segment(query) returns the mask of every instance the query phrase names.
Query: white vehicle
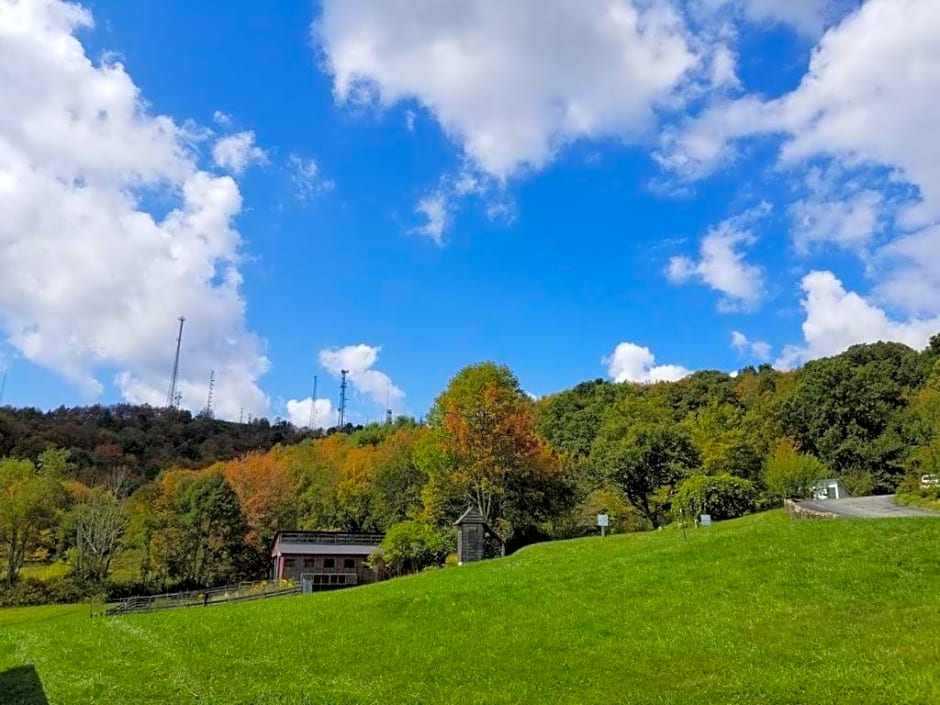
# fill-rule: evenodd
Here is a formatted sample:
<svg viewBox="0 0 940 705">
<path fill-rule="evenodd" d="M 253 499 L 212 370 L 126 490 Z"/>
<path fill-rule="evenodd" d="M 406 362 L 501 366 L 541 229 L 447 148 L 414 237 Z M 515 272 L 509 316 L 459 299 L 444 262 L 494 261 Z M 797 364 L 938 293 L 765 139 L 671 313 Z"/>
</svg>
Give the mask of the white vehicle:
<svg viewBox="0 0 940 705">
<path fill-rule="evenodd" d="M 930 474 L 923 474 L 920 479 L 920 484 L 921 488 L 927 488 L 936 486 L 940 485 L 940 475 Z"/>
</svg>

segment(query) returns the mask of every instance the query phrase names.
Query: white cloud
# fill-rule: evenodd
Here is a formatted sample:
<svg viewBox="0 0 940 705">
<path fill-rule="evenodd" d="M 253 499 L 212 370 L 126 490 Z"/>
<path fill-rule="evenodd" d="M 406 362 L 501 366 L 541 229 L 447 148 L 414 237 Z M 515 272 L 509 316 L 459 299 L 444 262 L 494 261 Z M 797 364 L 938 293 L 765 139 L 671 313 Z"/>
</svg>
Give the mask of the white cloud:
<svg viewBox="0 0 940 705">
<path fill-rule="evenodd" d="M 889 177 L 858 184 L 850 193 L 838 191 L 826 198 L 804 201 L 791 207 L 798 247 L 825 240 L 853 249 L 879 265 L 871 273 L 883 280 L 875 283 L 875 292 L 885 305 L 902 307 L 910 313 L 940 313 L 936 271 L 933 227 L 940 219 L 940 140 L 936 139 L 936 116 L 940 111 L 940 20 L 936 0 L 869 0 L 824 35 L 813 53 L 807 73 L 796 90 L 770 101 L 752 96 L 717 104 L 681 128 L 666 134 L 658 158 L 664 166 L 688 178 L 698 178 L 734 158 L 734 140 L 771 135 L 781 135 L 780 166 L 797 170 L 809 162 L 828 161 L 842 170 L 885 171 Z M 895 234 L 895 241 L 883 245 L 882 251 L 866 252 L 873 235 L 884 231 Z M 906 203 L 900 204 L 884 192 L 907 187 Z"/>
<path fill-rule="evenodd" d="M 388 106 L 413 99 L 430 113 L 476 166 L 501 181 L 524 168 L 540 168 L 550 162 L 559 148 L 575 140 L 611 137 L 629 141 L 645 139 L 656 126 L 657 108 L 674 108 L 681 100 L 682 87 L 691 80 L 705 80 L 710 58 L 696 53 L 710 48 L 692 40 L 678 10 L 671 3 L 640 0 L 584 0 L 554 3 L 549 7 L 538 0 L 415 3 L 404 0 L 326 0 L 312 31 L 324 54 L 337 102 Z"/>
<path fill-rule="evenodd" d="M 869 0 L 839 25 L 829 30 L 813 53 L 809 68 L 798 89 L 780 98 L 764 101 L 752 96 L 720 104 L 689 124 L 682 135 L 671 135 L 672 147 L 678 147 L 677 162 L 689 160 L 706 172 L 721 162 L 715 157 L 731 139 L 776 132 L 787 137 L 781 155 L 790 164 L 821 154 L 841 158 L 851 163 L 875 163 L 899 170 L 897 176 L 918 186 L 933 218 L 940 214 L 940 141 L 934 139 L 935 117 L 940 105 L 940 19 L 935 0 Z M 708 147 L 695 147 L 704 142 Z"/>
<path fill-rule="evenodd" d="M 291 178 L 297 198 L 302 201 L 309 201 L 319 194 L 332 191 L 335 185 L 333 181 L 324 177 L 318 163 L 312 158 L 305 158 L 296 154 L 290 154 L 288 161 L 288 167 L 291 174 Z"/>
<path fill-rule="evenodd" d="M 742 354 L 748 354 L 760 360 L 765 361 L 770 359 L 772 347 L 769 343 L 761 341 L 752 341 L 745 335 L 738 331 L 733 331 L 731 335 L 731 341 L 732 347 Z"/>
<path fill-rule="evenodd" d="M 894 320 L 883 310 L 854 292 L 846 291 L 841 281 L 829 271 L 812 271 L 803 278 L 801 286 L 805 295 L 801 303 L 806 315 L 802 328 L 805 344 L 788 346 L 776 363 L 779 368 L 788 369 L 808 360 L 837 354 L 854 344 L 881 341 L 897 341 L 916 349 L 925 347 L 931 336 L 940 331 L 940 315 L 929 318 L 913 318 L 906 321 Z"/>
<path fill-rule="evenodd" d="M 897 238 L 878 252 L 877 264 L 882 277 L 875 289 L 875 295 L 880 299 L 900 307 L 914 315 L 940 313 L 940 267 L 937 262 L 940 257 L 940 225 L 935 225 Z"/>
<path fill-rule="evenodd" d="M 806 253 L 816 244 L 831 243 L 853 252 L 864 253 L 882 226 L 885 199 L 879 191 L 852 185 L 836 184 L 817 170 L 812 170 L 802 178 L 810 189 L 806 197 L 792 204 L 788 209 L 791 222 L 794 244 L 799 252 Z"/>
<path fill-rule="evenodd" d="M 233 120 L 232 116 L 220 110 L 215 110 L 213 114 L 213 121 L 222 128 L 229 128 L 233 125 Z"/>
<path fill-rule="evenodd" d="M 691 371 L 681 366 L 672 364 L 666 365 L 655 365 L 655 357 L 649 348 L 640 346 L 630 342 L 620 342 L 609 357 L 602 358 L 602 363 L 607 366 L 608 375 L 616 382 L 650 383 L 664 381 L 674 381 L 689 375 Z"/>
<path fill-rule="evenodd" d="M 319 361 L 322 367 L 338 378 L 343 369 L 348 371 L 348 379 L 354 389 L 368 397 L 372 402 L 385 408 L 386 402 L 393 411 L 398 412 L 402 410 L 405 392 L 395 385 L 387 374 L 373 368 L 377 361 L 382 347 L 359 344 L 344 347 L 322 350 L 319 354 Z"/>
<path fill-rule="evenodd" d="M 301 400 L 290 399 L 286 404 L 289 420 L 296 428 L 313 428 L 326 429 L 335 426 L 337 422 L 337 412 L 333 407 L 331 400 L 320 398 L 316 399 L 315 406 L 311 397 L 307 397 Z M 311 415 L 312 405 L 314 413 Z"/>
<path fill-rule="evenodd" d="M 852 0 L 699 0 L 700 4 L 710 11 L 727 10 L 739 14 L 751 22 L 761 24 L 782 24 L 790 26 L 800 33 L 810 36 L 818 36 L 829 22 L 841 13 Z"/>
<path fill-rule="evenodd" d="M 406 129 L 411 132 L 415 130 L 416 113 L 412 110 L 408 109 L 405 113 L 405 121 Z"/>
<path fill-rule="evenodd" d="M 447 199 L 442 192 L 438 191 L 421 198 L 415 207 L 415 213 L 423 217 L 425 222 L 413 228 L 413 232 L 429 238 L 439 245 L 443 244 L 443 235 L 448 225 L 450 218 Z"/>
<path fill-rule="evenodd" d="M 682 256 L 671 257 L 666 273 L 671 283 L 682 284 L 694 277 L 724 295 L 718 307 L 726 311 L 754 307 L 764 294 L 764 272 L 760 266 L 747 263 L 739 247 L 753 244 L 756 240 L 750 229 L 751 224 L 766 215 L 770 209 L 770 204 L 763 203 L 740 215 L 726 220 L 711 229 L 701 240 L 698 261 Z"/>
<path fill-rule="evenodd" d="M 10 345 L 25 358 L 61 374 L 93 398 L 102 392 L 101 374 L 114 375 L 114 383 L 128 400 L 163 404 L 172 360 L 177 316 L 186 315 L 180 387 L 184 406 L 198 410 L 204 405 L 210 368 L 218 378 L 217 406 L 220 416 L 236 417 L 241 406 L 255 414 L 266 413 L 269 401 L 256 382 L 268 367 L 261 340 L 246 330 L 238 267 L 240 238 L 232 225 L 243 204 L 237 184 L 229 176 L 215 176 L 199 168 L 191 132 L 166 116 L 153 114 L 123 66 L 114 62 L 91 63 L 75 34 L 92 26 L 92 14 L 79 6 L 51 0 L 0 1 L 0 191 L 0 272 L 0 323 Z M 160 194 L 172 205 L 159 215 L 143 206 L 142 192 Z"/>
<path fill-rule="evenodd" d="M 268 160 L 266 152 L 255 144 L 255 135 L 253 131 L 244 131 L 225 136 L 217 140 L 212 150 L 212 156 L 216 165 L 238 175 L 248 166 L 252 164 L 265 164 Z"/>
</svg>

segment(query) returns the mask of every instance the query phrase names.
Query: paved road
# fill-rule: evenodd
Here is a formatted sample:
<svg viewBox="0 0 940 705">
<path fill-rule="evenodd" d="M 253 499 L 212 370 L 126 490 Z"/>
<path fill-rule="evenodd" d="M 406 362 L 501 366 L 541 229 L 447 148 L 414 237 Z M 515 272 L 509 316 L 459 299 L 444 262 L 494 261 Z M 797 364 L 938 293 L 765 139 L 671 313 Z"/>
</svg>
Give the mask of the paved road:
<svg viewBox="0 0 940 705">
<path fill-rule="evenodd" d="M 879 518 L 929 516 L 940 518 L 940 512 L 898 505 L 893 503 L 894 495 L 876 496 L 801 502 L 800 504 L 809 509 L 831 513 L 841 517 L 852 518 Z"/>
</svg>

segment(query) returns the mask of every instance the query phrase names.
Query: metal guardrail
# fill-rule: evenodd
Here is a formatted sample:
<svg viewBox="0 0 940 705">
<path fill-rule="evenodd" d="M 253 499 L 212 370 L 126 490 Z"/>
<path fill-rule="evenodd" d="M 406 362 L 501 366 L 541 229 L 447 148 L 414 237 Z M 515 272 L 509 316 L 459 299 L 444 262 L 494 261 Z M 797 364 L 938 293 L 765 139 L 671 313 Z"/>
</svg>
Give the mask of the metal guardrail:
<svg viewBox="0 0 940 705">
<path fill-rule="evenodd" d="M 274 581 L 261 581 L 252 583 L 242 583 L 218 588 L 151 595 L 126 598 L 100 612 L 97 616 L 115 616 L 119 615 L 189 607 L 201 607 L 296 594 L 300 594 L 300 587 L 289 583 Z"/>
</svg>

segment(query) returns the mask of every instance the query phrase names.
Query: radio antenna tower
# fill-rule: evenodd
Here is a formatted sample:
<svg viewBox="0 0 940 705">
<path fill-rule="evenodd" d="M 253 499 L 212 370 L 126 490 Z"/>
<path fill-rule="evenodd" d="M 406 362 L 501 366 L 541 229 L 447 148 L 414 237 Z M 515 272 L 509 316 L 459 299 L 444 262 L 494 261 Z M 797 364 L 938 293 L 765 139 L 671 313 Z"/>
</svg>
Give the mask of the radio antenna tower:
<svg viewBox="0 0 940 705">
<path fill-rule="evenodd" d="M 2 380 L 0 380 L 0 405 L 2 405 L 3 398 L 5 390 L 5 387 L 7 379 L 7 369 L 5 368 L 2 375 Z"/>
<path fill-rule="evenodd" d="M 318 377 L 314 374 L 313 383 L 313 388 L 308 423 L 308 428 L 313 431 L 316 428 L 317 416 L 316 408 L 317 390 Z"/>
<path fill-rule="evenodd" d="M 178 319 L 179 323 L 179 330 L 177 339 L 175 356 L 167 398 L 166 404 L 168 408 L 178 408 L 182 396 L 177 394 L 177 389 L 181 343 L 183 327 L 186 318 L 181 315 Z"/>
<path fill-rule="evenodd" d="M 215 380 L 214 374 L 214 370 L 210 371 L 206 409 L 206 414 L 207 418 L 213 418 L 213 400 Z"/>
<path fill-rule="evenodd" d="M 387 425 L 391 425 L 392 421 L 392 411 L 390 405 L 390 379 L 386 379 L 386 417 L 385 421 Z"/>
<path fill-rule="evenodd" d="M 349 372 L 348 370 L 343 369 L 341 372 L 340 401 L 338 413 L 339 421 L 338 425 L 340 430 L 342 430 L 345 424 L 346 398 L 347 382 L 346 378 Z"/>
</svg>

